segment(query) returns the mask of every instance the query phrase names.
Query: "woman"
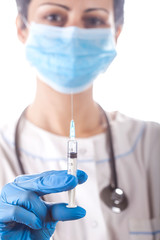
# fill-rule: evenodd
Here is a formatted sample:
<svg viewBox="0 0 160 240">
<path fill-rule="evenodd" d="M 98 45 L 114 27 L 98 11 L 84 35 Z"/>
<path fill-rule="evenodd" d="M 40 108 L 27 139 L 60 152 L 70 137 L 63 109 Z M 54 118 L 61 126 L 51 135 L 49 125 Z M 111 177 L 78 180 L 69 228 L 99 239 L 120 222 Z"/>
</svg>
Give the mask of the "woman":
<svg viewBox="0 0 160 240">
<path fill-rule="evenodd" d="M 0 205 L 1 211 L 0 224 L 0 233 L 1 239 L 48 239 L 53 235 L 54 239 L 76 240 L 85 239 L 144 239 L 148 235 L 151 240 L 159 237 L 160 215 L 159 161 L 160 149 L 160 128 L 158 124 L 144 122 L 129 118 L 117 112 L 106 115 L 99 105 L 94 102 L 92 95 L 93 81 L 99 73 L 105 71 L 116 55 L 115 44 L 121 31 L 123 20 L 123 1 L 101 0 L 79 0 L 75 1 L 67 0 L 35 0 L 27 1 L 17 0 L 19 14 L 17 18 L 17 29 L 18 37 L 25 45 L 27 59 L 37 72 L 37 89 L 34 101 L 25 111 L 21 118 L 17 128 L 17 122 L 11 126 L 4 128 L 1 132 L 1 183 L 2 189 Z M 77 177 L 66 174 L 66 166 L 67 144 L 69 133 L 69 126 L 73 116 L 76 128 L 76 137 L 78 141 L 78 168 L 85 171 L 77 171 Z M 110 134 L 110 125 L 113 138 L 113 144 L 118 177 L 119 192 L 114 194 L 122 193 L 121 189 L 125 190 L 123 209 L 116 208 L 116 200 L 113 208 L 106 200 L 110 190 L 114 190 L 113 184 L 116 176 L 112 173 L 110 163 L 111 157 Z M 55 193 L 72 189 L 78 184 L 86 181 L 88 175 L 88 181 L 76 190 L 76 203 L 87 210 L 87 216 L 83 208 L 79 207 L 68 209 L 65 204 L 58 204 L 69 201 L 66 193 Z M 76 221 L 55 224 L 59 221 L 73 220 L 83 218 Z M 112 210 L 116 209 L 123 210 L 119 215 L 115 214 Z M 30 175 L 18 177 L 13 183 L 15 177 L 25 173 Z M 42 201 L 38 197 L 47 194 Z M 43 201 L 54 202 L 54 204 L 48 204 Z M 15 128 L 17 140 L 14 141 Z M 110 203 L 114 195 L 109 198 Z"/>
</svg>

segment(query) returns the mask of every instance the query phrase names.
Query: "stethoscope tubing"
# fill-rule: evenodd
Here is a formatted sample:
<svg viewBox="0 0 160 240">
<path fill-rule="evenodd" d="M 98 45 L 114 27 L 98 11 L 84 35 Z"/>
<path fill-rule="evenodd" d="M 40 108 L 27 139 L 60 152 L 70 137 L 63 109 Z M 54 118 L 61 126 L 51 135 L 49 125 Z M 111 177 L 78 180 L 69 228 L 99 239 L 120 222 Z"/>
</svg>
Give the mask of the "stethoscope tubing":
<svg viewBox="0 0 160 240">
<path fill-rule="evenodd" d="M 104 203 L 115 212 L 119 209 L 118 212 L 119 213 L 125 209 L 128 205 L 127 197 L 126 196 L 123 191 L 123 190 L 118 188 L 118 183 L 116 167 L 115 157 L 113 145 L 113 141 L 111 128 L 110 123 L 108 117 L 106 113 L 101 106 L 99 106 L 105 118 L 106 124 L 107 122 L 106 133 L 106 144 L 108 139 L 110 160 L 111 176 L 110 184 L 109 186 L 102 189 L 100 196 Z M 20 135 L 19 127 L 21 123 L 22 118 L 26 115 L 25 114 L 27 108 L 26 107 L 20 116 L 17 122 L 15 130 L 15 151 L 20 170 L 21 174 L 26 174 L 25 171 L 24 167 L 21 160 L 20 151 L 20 145 L 19 143 L 20 139 L 19 135 Z M 122 193 L 119 195 L 118 191 Z"/>
</svg>

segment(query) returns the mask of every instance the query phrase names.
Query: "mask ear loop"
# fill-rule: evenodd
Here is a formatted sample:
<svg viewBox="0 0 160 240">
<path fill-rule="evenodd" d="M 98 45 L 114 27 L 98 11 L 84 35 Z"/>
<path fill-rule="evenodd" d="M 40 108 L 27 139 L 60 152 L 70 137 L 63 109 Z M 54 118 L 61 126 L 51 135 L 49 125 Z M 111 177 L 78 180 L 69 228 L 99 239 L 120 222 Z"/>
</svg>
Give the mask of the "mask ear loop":
<svg viewBox="0 0 160 240">
<path fill-rule="evenodd" d="M 27 20 L 22 14 L 21 17 L 21 18 L 23 22 L 27 29 L 31 28 L 30 27 L 30 25 Z"/>
</svg>

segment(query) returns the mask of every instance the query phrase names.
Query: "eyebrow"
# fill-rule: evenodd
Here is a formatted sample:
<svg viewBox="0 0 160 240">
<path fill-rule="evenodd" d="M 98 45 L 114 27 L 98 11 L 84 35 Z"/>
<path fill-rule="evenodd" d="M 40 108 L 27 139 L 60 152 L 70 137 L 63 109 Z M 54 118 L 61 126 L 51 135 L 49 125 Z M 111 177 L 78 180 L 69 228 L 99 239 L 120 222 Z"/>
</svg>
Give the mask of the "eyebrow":
<svg viewBox="0 0 160 240">
<path fill-rule="evenodd" d="M 55 3 L 45 2 L 47 3 L 43 3 L 39 5 L 41 6 L 46 5 L 52 5 L 57 6 L 63 8 L 68 11 L 72 10 L 70 8 L 66 6 L 61 4 Z"/>
<path fill-rule="evenodd" d="M 107 12 L 109 15 L 109 11 L 107 9 L 103 8 L 90 8 L 84 11 L 85 13 L 93 11 L 99 11 L 99 10 Z"/>
</svg>

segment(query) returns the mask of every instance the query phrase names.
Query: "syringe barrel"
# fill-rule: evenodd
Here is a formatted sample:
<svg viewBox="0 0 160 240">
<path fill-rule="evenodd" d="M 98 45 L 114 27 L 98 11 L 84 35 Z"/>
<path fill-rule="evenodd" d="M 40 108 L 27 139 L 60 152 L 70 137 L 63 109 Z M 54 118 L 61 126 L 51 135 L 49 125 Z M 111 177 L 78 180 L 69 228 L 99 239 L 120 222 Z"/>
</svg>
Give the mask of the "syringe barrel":
<svg viewBox="0 0 160 240">
<path fill-rule="evenodd" d="M 68 154 L 67 152 L 68 156 L 68 159 L 67 164 L 68 174 L 70 174 L 76 176 L 77 172 L 77 141 L 72 139 L 68 141 L 68 149 L 67 147 Z M 72 208 L 76 207 L 75 200 L 75 188 L 73 189 L 68 191 L 69 201 L 68 207 Z"/>
<path fill-rule="evenodd" d="M 69 141 L 68 139 L 67 151 L 68 157 L 71 158 L 77 158 L 77 141 L 74 139 L 70 139 Z"/>
<path fill-rule="evenodd" d="M 77 172 L 77 158 L 68 158 L 67 164 L 68 174 L 70 174 L 76 176 Z"/>
</svg>

